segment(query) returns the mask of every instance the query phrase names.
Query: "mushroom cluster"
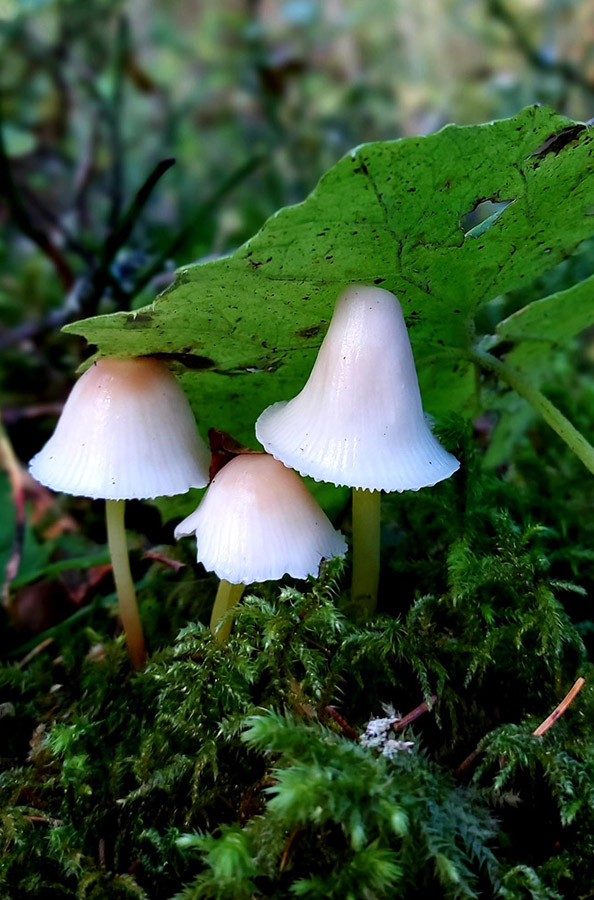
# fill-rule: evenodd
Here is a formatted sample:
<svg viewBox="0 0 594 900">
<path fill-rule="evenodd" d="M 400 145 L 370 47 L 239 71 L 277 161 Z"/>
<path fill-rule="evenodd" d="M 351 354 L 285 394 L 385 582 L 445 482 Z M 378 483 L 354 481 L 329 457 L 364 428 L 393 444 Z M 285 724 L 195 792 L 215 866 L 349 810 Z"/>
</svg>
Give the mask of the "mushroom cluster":
<svg viewBox="0 0 594 900">
<path fill-rule="evenodd" d="M 296 473 L 353 488 L 353 600 L 369 613 L 375 608 L 379 577 L 380 519 L 381 491 L 419 490 L 450 476 L 460 465 L 434 437 L 424 415 L 410 342 L 398 298 L 383 289 L 353 285 L 342 293 L 308 381 L 296 397 L 265 409 L 256 423 L 256 436 L 267 452 L 237 453 L 216 473 L 197 509 L 176 527 L 175 536 L 196 535 L 198 561 L 221 579 L 211 618 L 211 632 L 223 643 L 231 630 L 229 610 L 239 602 L 246 584 L 278 579 L 286 575 L 300 580 L 317 574 L 323 559 L 346 554 L 346 544 Z M 29 464 L 34 478 L 58 491 L 105 500 L 108 538 L 121 616 L 133 665 L 138 668 L 144 663 L 145 649 L 127 551 L 124 524 L 124 500 L 173 495 L 208 485 L 210 453 L 200 437 L 186 397 L 165 365 L 153 358 L 99 359 L 78 380 L 67 401 L 53 436 Z"/>
</svg>

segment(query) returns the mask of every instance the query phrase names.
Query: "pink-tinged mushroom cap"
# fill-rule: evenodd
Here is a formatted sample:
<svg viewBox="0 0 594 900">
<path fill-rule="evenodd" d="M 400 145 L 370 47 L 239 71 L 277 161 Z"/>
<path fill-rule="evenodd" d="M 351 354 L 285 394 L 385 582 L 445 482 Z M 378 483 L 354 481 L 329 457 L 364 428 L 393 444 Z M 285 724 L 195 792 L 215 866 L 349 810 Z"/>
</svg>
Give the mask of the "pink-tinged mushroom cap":
<svg viewBox="0 0 594 900">
<path fill-rule="evenodd" d="M 345 555 L 346 543 L 330 522 L 297 474 L 270 456 L 258 453 L 236 456 L 217 473 L 197 509 L 176 527 L 175 538 L 195 533 L 197 541 L 197 558 L 207 570 L 215 572 L 218 577 L 234 584 L 277 580 L 286 574 L 299 579 L 318 574 L 321 559 Z"/>
<path fill-rule="evenodd" d="M 274 404 L 263 411 L 256 424 L 256 434 L 265 449 L 288 466 L 317 480 L 362 489 L 392 491 L 417 490 L 445 479 L 459 468 L 459 462 L 445 450 L 431 432 L 424 415 L 412 351 L 402 311 L 397 296 L 377 287 L 351 286 L 338 297 L 332 320 L 307 383 L 293 400 Z"/>
<path fill-rule="evenodd" d="M 147 357 L 128 359 L 101 359 L 89 368 L 76 383 L 67 400 L 52 437 L 30 463 L 31 474 L 40 482 L 54 490 L 75 495 L 114 500 L 151 498 L 185 493 L 190 487 L 203 487 L 208 483 L 209 451 L 199 434 L 187 399 L 171 373 L 163 363 Z"/>
</svg>

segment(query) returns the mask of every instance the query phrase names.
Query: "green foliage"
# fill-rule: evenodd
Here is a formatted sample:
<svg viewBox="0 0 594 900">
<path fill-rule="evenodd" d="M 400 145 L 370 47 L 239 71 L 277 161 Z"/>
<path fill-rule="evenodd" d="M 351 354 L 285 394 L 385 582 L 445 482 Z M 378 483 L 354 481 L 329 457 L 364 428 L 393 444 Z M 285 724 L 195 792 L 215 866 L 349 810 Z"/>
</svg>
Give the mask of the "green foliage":
<svg viewBox="0 0 594 900">
<path fill-rule="evenodd" d="M 479 306 L 497 296 L 529 284 L 560 261 L 594 232 L 589 200 L 594 172 L 589 131 L 545 108 L 531 107 L 509 120 L 471 127 L 449 126 L 432 136 L 359 146 L 334 166 L 304 203 L 276 213 L 255 237 L 229 257 L 182 269 L 174 286 L 137 314 L 120 313 L 71 325 L 67 330 L 84 336 L 104 354 L 140 355 L 159 352 L 181 356 L 189 367 L 182 380 L 203 426 L 222 428 L 250 441 L 254 419 L 268 403 L 295 395 L 307 377 L 338 293 L 350 283 L 379 284 L 399 295 L 408 322 L 426 407 L 430 412 L 475 411 L 473 366 L 468 357 L 474 338 L 474 317 Z M 467 218 L 484 199 L 511 202 L 483 234 L 465 230 Z M 529 337 L 536 336 L 549 307 L 545 304 L 531 308 Z M 557 146 L 549 140 L 553 134 L 569 135 Z"/>
<path fill-rule="evenodd" d="M 573 838 L 589 849 L 593 804 L 591 786 L 594 745 L 587 723 L 593 696 L 586 691 L 546 738 L 536 740 L 530 733 L 560 699 L 579 671 L 587 676 L 582 639 L 561 604 L 568 591 L 576 572 L 586 576 L 592 563 L 575 545 L 570 558 L 561 551 L 551 511 L 540 501 L 546 527 L 534 523 L 532 494 L 481 472 L 467 427 L 453 422 L 444 438 L 463 459 L 465 476 L 430 491 L 392 497 L 385 502 L 384 569 L 397 591 L 384 593 L 384 613 L 371 623 L 351 619 L 341 566 L 332 566 L 304 593 L 291 586 L 258 588 L 234 612 L 235 624 L 229 644 L 221 649 L 201 623 L 186 625 L 170 644 L 162 631 L 207 605 L 214 592 L 211 580 L 154 571 L 141 591 L 141 612 L 150 635 L 161 638 L 144 671 L 130 675 L 122 641 L 109 637 L 112 618 L 98 611 L 86 636 L 74 626 L 56 634 L 59 662 L 40 654 L 22 667 L 7 665 L 0 669 L 1 696 L 12 728 L 0 732 L 5 770 L 0 778 L 0 804 L 5 852 L 0 862 L 0 884 L 7 897 L 148 897 L 152 900 L 271 897 L 467 898 L 489 896 L 518 900 L 563 897 L 569 871 L 576 884 L 589 884 L 591 863 L 570 850 Z M 434 692 L 438 703 L 402 736 L 414 740 L 413 753 L 386 759 L 352 741 L 327 710 L 332 703 L 359 733 L 388 701 L 404 713 Z M 534 802 L 547 826 L 546 847 L 527 840 L 526 817 Z M 472 788 L 452 773 L 478 744 L 479 754 Z M 401 536 L 389 528 L 397 520 Z"/>
</svg>

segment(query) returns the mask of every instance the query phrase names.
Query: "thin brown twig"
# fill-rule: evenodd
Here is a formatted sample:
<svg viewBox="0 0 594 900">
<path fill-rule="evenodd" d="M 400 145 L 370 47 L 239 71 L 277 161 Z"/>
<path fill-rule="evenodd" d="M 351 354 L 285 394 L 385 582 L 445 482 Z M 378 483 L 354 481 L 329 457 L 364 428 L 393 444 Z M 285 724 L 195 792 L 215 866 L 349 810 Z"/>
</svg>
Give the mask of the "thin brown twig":
<svg viewBox="0 0 594 900">
<path fill-rule="evenodd" d="M 585 684 L 585 679 L 580 676 L 576 681 L 569 692 L 551 714 L 533 731 L 533 735 L 539 737 L 545 734 L 551 727 L 566 711 Z M 471 768 L 482 752 L 479 748 L 475 748 L 463 761 L 458 767 L 455 772 L 455 776 L 458 777 Z"/>
<path fill-rule="evenodd" d="M 533 735 L 538 736 L 544 735 L 552 726 L 566 711 L 585 684 L 585 678 L 579 677 L 574 684 L 571 689 L 561 702 L 549 716 L 534 730 Z"/>
<path fill-rule="evenodd" d="M 24 815 L 23 818 L 29 822 L 42 824 L 50 826 L 59 826 L 63 824 L 62 820 L 50 818 L 47 818 L 43 816 L 31 815 Z"/>
<path fill-rule="evenodd" d="M 279 872 L 283 873 L 287 867 L 289 862 L 294 844 L 297 837 L 301 832 L 302 830 L 301 826 L 296 826 L 287 839 L 279 864 Z"/>
<path fill-rule="evenodd" d="M 422 703 L 406 715 L 393 723 L 392 730 L 399 731 L 406 727 L 422 715 L 430 710 L 429 702 L 423 701 Z M 430 698 L 431 709 L 437 701 L 437 695 L 432 695 Z"/>
<path fill-rule="evenodd" d="M 355 742 L 359 742 L 360 739 L 358 734 L 338 712 L 334 707 L 329 705 L 324 708 L 330 716 L 340 727 L 344 735 Z"/>
<path fill-rule="evenodd" d="M 18 662 L 15 664 L 16 668 L 21 669 L 50 645 L 54 643 L 54 638 L 50 636 L 37 645 Z"/>
<path fill-rule="evenodd" d="M 468 755 L 458 767 L 455 771 L 455 776 L 458 777 L 460 776 L 471 767 L 479 756 L 481 751 L 475 749 Z"/>
</svg>

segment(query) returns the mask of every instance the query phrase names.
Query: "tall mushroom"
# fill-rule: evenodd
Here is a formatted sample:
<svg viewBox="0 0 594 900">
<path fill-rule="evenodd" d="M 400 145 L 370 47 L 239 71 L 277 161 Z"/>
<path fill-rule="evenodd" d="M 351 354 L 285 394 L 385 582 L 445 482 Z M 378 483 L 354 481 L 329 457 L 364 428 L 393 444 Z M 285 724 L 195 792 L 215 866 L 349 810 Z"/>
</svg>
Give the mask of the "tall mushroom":
<svg viewBox="0 0 594 900">
<path fill-rule="evenodd" d="M 225 613 L 239 602 L 246 584 L 280 579 L 285 573 L 300 580 L 318 574 L 321 559 L 344 555 L 347 543 L 335 529 L 297 474 L 269 455 L 262 453 L 250 453 L 236 456 L 218 471 L 197 509 L 176 527 L 175 538 L 195 534 L 197 541 L 197 558 L 207 570 L 214 571 L 221 580 L 212 613 L 210 628 L 221 643 L 227 639 L 231 628 L 230 622 L 219 624 Z"/>
<path fill-rule="evenodd" d="M 145 657 L 144 641 L 127 552 L 124 521 L 125 500 L 151 498 L 185 493 L 190 487 L 204 487 L 208 481 L 209 451 L 199 435 L 188 401 L 173 376 L 162 362 L 146 357 L 127 359 L 100 359 L 83 374 L 69 395 L 52 437 L 30 463 L 31 474 L 41 483 L 57 491 L 106 500 L 107 533 L 120 611 L 131 659 L 136 668 L 142 667 Z"/>
<path fill-rule="evenodd" d="M 338 297 L 332 320 L 307 383 L 295 399 L 270 405 L 256 421 L 256 436 L 268 452 L 303 475 L 353 488 L 353 600 L 371 611 L 375 608 L 379 576 L 380 492 L 415 490 L 437 483 L 457 470 L 460 463 L 442 447 L 430 430 L 424 414 L 410 342 L 399 301 L 392 293 L 379 288 L 356 285 L 348 288 Z"/>
</svg>

